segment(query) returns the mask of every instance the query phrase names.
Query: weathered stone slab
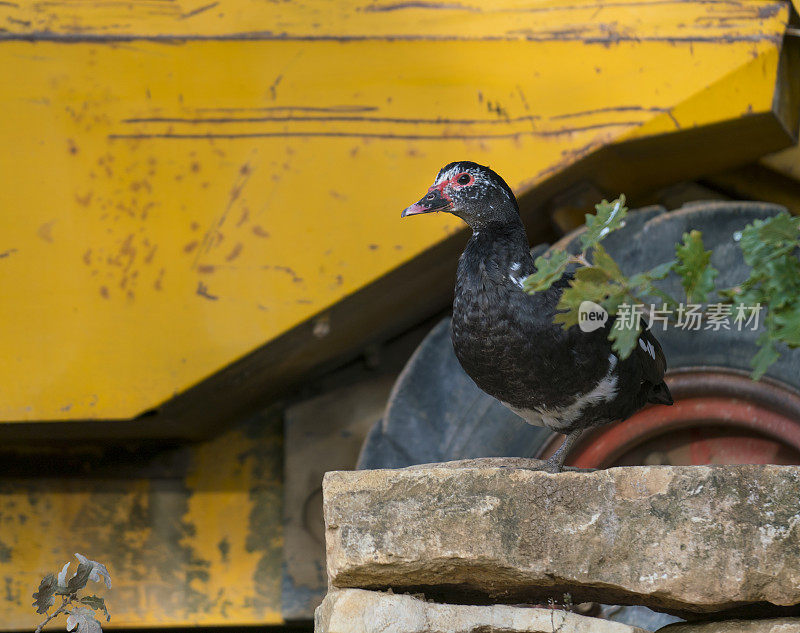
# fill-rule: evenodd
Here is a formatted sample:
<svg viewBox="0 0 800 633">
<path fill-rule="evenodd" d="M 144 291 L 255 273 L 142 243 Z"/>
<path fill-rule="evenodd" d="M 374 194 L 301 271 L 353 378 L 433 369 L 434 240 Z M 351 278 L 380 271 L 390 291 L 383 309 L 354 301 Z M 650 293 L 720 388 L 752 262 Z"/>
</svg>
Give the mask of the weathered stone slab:
<svg viewBox="0 0 800 633">
<path fill-rule="evenodd" d="M 326 473 L 324 483 L 328 578 L 333 586 L 418 592 L 449 602 L 535 603 L 570 592 L 575 603 L 589 601 L 617 604 L 639 604 L 681 615 L 716 612 L 786 615 L 800 613 L 800 577 L 800 466 L 753 466 L 626 467 L 593 472 L 567 472 L 556 475 L 515 467 L 484 467 L 474 462 L 471 467 L 447 468 L 441 467 Z"/>
<path fill-rule="evenodd" d="M 658 633 L 800 633 L 800 618 L 773 618 L 762 620 L 731 620 L 690 624 L 675 624 L 659 629 Z"/>
<path fill-rule="evenodd" d="M 477 606 L 432 603 L 412 596 L 353 589 L 331 591 L 315 613 L 315 633 L 552 633 L 556 630 L 560 633 L 647 633 L 642 629 L 624 624 L 579 615 L 560 610 L 509 606 L 505 605 Z"/>
</svg>

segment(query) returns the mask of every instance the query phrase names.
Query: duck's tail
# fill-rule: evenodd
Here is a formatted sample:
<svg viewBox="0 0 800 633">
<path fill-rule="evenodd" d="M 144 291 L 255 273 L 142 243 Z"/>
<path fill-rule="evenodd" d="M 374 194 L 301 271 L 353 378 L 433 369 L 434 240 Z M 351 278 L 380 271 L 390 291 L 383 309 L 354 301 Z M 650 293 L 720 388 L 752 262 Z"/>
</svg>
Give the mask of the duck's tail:
<svg viewBox="0 0 800 633">
<path fill-rule="evenodd" d="M 663 381 L 651 388 L 647 401 L 651 403 L 667 405 L 672 405 L 674 401 L 668 387 L 664 381 Z"/>
</svg>

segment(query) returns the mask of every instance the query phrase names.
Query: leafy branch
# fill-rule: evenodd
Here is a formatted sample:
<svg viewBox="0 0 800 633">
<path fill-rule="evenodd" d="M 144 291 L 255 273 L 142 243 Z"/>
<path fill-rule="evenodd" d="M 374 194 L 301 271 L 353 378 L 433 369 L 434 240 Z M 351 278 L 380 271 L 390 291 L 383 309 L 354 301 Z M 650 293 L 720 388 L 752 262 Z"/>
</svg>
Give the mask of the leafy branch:
<svg viewBox="0 0 800 633">
<path fill-rule="evenodd" d="M 580 237 L 582 250 L 574 256 L 559 250 L 535 260 L 536 272 L 524 280 L 523 287 L 530 294 L 547 290 L 564 275 L 571 263 L 578 266 L 568 288 L 562 292 L 554 321 L 566 329 L 580 322 L 582 306 L 589 302 L 601 307 L 614 321 L 608 335 L 614 351 L 622 358 L 628 357 L 635 347 L 643 327 L 641 316 L 648 316 L 649 328 L 655 319 L 686 326 L 687 319 L 710 318 L 718 330 L 723 317 L 734 316 L 735 323 L 750 323 L 753 318 L 752 310 L 765 310 L 764 329 L 756 341 L 760 348 L 751 361 L 753 379 L 757 379 L 780 357 L 779 344 L 794 348 L 800 347 L 800 261 L 796 255 L 800 246 L 800 219 L 784 212 L 767 219 L 754 221 L 732 237 L 740 246 L 745 262 L 751 269 L 748 278 L 733 287 L 717 289 L 715 283 L 719 271 L 711 264 L 712 251 L 705 250 L 700 231 L 692 231 L 683 234 L 681 243 L 676 244 L 674 259 L 632 276 L 626 276 L 600 243 L 609 235 L 625 226 L 628 210 L 623 196 L 611 202 L 604 200 L 596 206 L 596 214 L 586 214 L 586 229 Z M 671 272 L 678 276 L 685 295 L 685 301 L 680 302 L 654 283 L 666 279 Z M 707 303 L 713 294 L 717 297 L 717 303 Z M 641 305 L 641 312 L 631 309 Z"/>
<path fill-rule="evenodd" d="M 94 611 L 102 611 L 109 622 L 110 616 L 103 598 L 93 595 L 78 595 L 86 586 L 89 580 L 96 582 L 104 581 L 106 587 L 111 588 L 110 575 L 105 565 L 91 560 L 80 554 L 76 553 L 79 563 L 75 574 L 67 580 L 69 561 L 64 565 L 57 577 L 52 572 L 42 579 L 37 592 L 32 595 L 37 613 L 44 614 L 54 605 L 56 596 L 61 596 L 62 600 L 61 605 L 36 627 L 35 633 L 40 633 L 49 622 L 61 614 L 67 614 L 66 630 L 71 631 L 75 630 L 79 633 L 103 633 L 100 623 L 95 617 Z"/>
</svg>

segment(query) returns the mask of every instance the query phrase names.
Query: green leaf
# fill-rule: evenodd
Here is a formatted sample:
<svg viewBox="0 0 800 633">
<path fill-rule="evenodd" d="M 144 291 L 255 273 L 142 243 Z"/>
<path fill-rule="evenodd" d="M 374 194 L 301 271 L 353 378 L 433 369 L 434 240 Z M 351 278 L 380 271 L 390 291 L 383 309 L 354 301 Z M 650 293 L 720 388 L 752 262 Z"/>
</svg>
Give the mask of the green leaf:
<svg viewBox="0 0 800 633">
<path fill-rule="evenodd" d="M 744 230 L 739 233 L 734 234 L 734 238 L 739 240 L 741 249 L 746 263 L 752 267 L 757 265 L 759 261 L 764 259 L 768 253 L 769 246 L 762 241 L 760 231 L 765 221 L 763 220 L 755 220 L 754 222 L 746 226 Z"/>
<path fill-rule="evenodd" d="M 80 602 L 90 607 L 95 610 L 99 609 L 103 611 L 106 617 L 107 622 L 111 620 L 110 615 L 105 604 L 104 599 L 95 595 L 80 597 Z"/>
<path fill-rule="evenodd" d="M 767 331 L 759 337 L 758 342 L 761 346 L 756 355 L 751 359 L 750 364 L 753 369 L 751 376 L 752 380 L 759 380 L 770 366 L 779 359 L 780 354 L 776 348 L 774 339 L 769 338 Z"/>
<path fill-rule="evenodd" d="M 614 324 L 609 333 L 608 339 L 612 342 L 612 348 L 622 360 L 627 358 L 636 346 L 638 338 L 641 332 L 641 324 L 637 327 L 632 323 L 624 322 L 618 319 Z"/>
<path fill-rule="evenodd" d="M 581 281 L 585 282 L 603 284 L 609 281 L 607 274 L 602 270 L 594 266 L 583 266 L 576 269 L 574 273 L 575 278 Z"/>
<path fill-rule="evenodd" d="M 72 631 L 77 629 L 76 633 L 102 633 L 102 629 L 100 623 L 95 619 L 93 611 L 85 607 L 74 607 L 69 613 L 66 626 L 66 631 Z"/>
<path fill-rule="evenodd" d="M 627 214 L 624 194 L 617 199 L 611 202 L 604 200 L 595 207 L 596 211 L 594 215 L 586 214 L 586 229 L 580 237 L 583 251 L 595 246 L 610 233 L 624 226 L 624 220 Z"/>
<path fill-rule="evenodd" d="M 767 296 L 771 308 L 776 309 L 792 304 L 800 293 L 800 263 L 794 254 L 783 254 L 763 263 L 758 270 L 763 274 L 762 287 Z"/>
<path fill-rule="evenodd" d="M 66 576 L 68 569 L 70 565 L 70 562 L 67 562 L 62 568 L 57 577 L 57 584 L 61 587 L 65 588 L 67 583 Z"/>
<path fill-rule="evenodd" d="M 596 206 L 596 214 L 586 216 L 586 229 L 581 236 L 584 257 L 589 251 L 592 264 L 576 269 L 573 282 L 562 294 L 554 321 L 568 328 L 579 323 L 579 307 L 585 300 L 598 303 L 615 319 L 608 335 L 614 350 L 622 359 L 629 356 L 636 347 L 642 326 L 623 312 L 626 304 L 636 304 L 654 297 L 661 301 L 653 306 L 661 317 L 662 303 L 674 312 L 679 304 L 675 298 L 654 284 L 674 272 L 679 276 L 689 304 L 707 303 L 712 293 L 733 305 L 760 306 L 764 311 L 763 331 L 758 340 L 759 352 L 751 359 L 753 379 L 758 379 L 780 356 L 778 342 L 794 348 L 800 347 L 800 259 L 796 256 L 800 245 L 800 218 L 784 213 L 762 220 L 756 220 L 734 235 L 734 240 L 739 242 L 746 262 L 751 268 L 749 277 L 728 288 L 716 291 L 715 282 L 719 272 L 711 263 L 712 252 L 704 249 L 701 232 L 695 230 L 685 233 L 675 250 L 677 258 L 627 278 L 614 260 L 599 243 L 607 236 L 624 225 L 627 212 L 622 197 L 610 203 L 604 200 Z M 528 292 L 548 288 L 565 272 L 570 257 L 562 253 L 558 260 L 537 260 L 538 273 L 525 281 Z M 759 323 L 756 316 L 735 317 L 738 324 Z"/>
<path fill-rule="evenodd" d="M 92 572 L 94 565 L 90 562 L 81 562 L 78 566 L 77 573 L 68 580 L 67 587 L 68 591 L 72 594 L 77 593 L 80 589 L 84 588 L 88 581 Z"/>
<path fill-rule="evenodd" d="M 557 250 L 552 253 L 550 257 L 538 256 L 534 262 L 535 267 L 537 268 L 536 272 L 526 278 L 523 282 L 523 289 L 530 294 L 549 289 L 553 283 L 562 277 L 567 266 L 569 254 L 564 251 Z"/>
<path fill-rule="evenodd" d="M 706 301 L 709 293 L 714 289 L 714 280 L 719 272 L 710 263 L 711 251 L 704 251 L 701 232 L 694 230 L 689 233 L 683 233 L 683 244 L 675 246 L 678 263 L 675 267 L 675 272 L 681 276 L 684 289 L 689 303 Z"/>
<path fill-rule="evenodd" d="M 674 267 L 677 262 L 673 260 L 659 265 L 646 272 L 634 275 L 627 282 L 628 287 L 632 288 L 635 295 L 657 297 L 661 299 L 662 303 L 666 303 L 670 309 L 674 311 L 678 304 L 677 300 L 654 285 L 652 281 L 664 279 Z"/>
<path fill-rule="evenodd" d="M 555 316 L 553 322 L 562 325 L 565 329 L 578 324 L 579 316 L 579 306 L 585 301 L 592 301 L 599 304 L 607 295 L 607 287 L 605 284 L 579 280 L 576 278 L 571 283 L 570 287 L 565 289 L 560 298 L 557 308 L 559 311 Z"/>
<path fill-rule="evenodd" d="M 617 287 L 611 289 L 606 298 L 601 303 L 602 307 L 608 312 L 610 317 L 615 316 L 618 312 L 620 305 L 624 303 L 629 302 L 631 298 L 623 287 Z"/>
<path fill-rule="evenodd" d="M 790 252 L 798 243 L 800 227 L 800 218 L 791 216 L 784 212 L 776 216 L 763 220 L 757 220 L 746 226 L 742 232 L 735 235 L 735 240 L 738 236 L 745 261 L 749 265 L 755 269 L 767 261 L 773 256 L 782 252 Z"/>
<path fill-rule="evenodd" d="M 38 590 L 31 595 L 34 599 L 32 606 L 37 607 L 36 613 L 41 614 L 46 613 L 49 608 L 55 604 L 55 593 L 57 586 L 57 578 L 51 573 L 44 577 L 40 583 Z"/>
<path fill-rule="evenodd" d="M 792 216 L 786 212 L 781 212 L 780 214 L 764 220 L 759 230 L 760 236 L 763 241 L 771 243 L 778 246 L 796 242 L 800 235 L 800 217 L 796 217 Z"/>
<path fill-rule="evenodd" d="M 639 289 L 639 293 L 644 292 L 652 286 L 652 281 L 664 279 L 674 267 L 677 262 L 674 260 L 659 265 L 648 271 L 634 275 L 627 282 L 629 287 Z"/>
<path fill-rule="evenodd" d="M 660 308 L 666 303 L 667 308 L 673 312 L 677 311 L 678 301 L 673 297 L 652 284 L 648 284 L 642 287 L 642 294 L 661 299 L 661 305 L 656 306 Z"/>
<path fill-rule="evenodd" d="M 760 304 L 763 306 L 769 303 L 760 285 L 748 288 L 732 293 L 730 298 L 731 303 L 737 306 L 753 306 Z"/>
<path fill-rule="evenodd" d="M 91 560 L 79 553 L 75 553 L 76 558 L 83 564 L 88 564 L 92 566 L 89 579 L 95 582 L 99 582 L 103 580 L 107 588 L 111 588 L 112 585 L 110 575 L 105 565 L 96 561 Z"/>
<path fill-rule="evenodd" d="M 774 336 L 791 347 L 800 347 L 800 300 L 796 300 L 794 304 L 783 310 L 774 313 L 774 321 L 775 325 Z"/>
<path fill-rule="evenodd" d="M 732 302 L 741 292 L 741 287 L 732 287 L 734 288 L 729 288 L 718 290 L 717 293 L 721 298 L 726 299 Z"/>
<path fill-rule="evenodd" d="M 599 242 L 594 248 L 593 253 L 593 265 L 603 271 L 604 271 L 608 278 L 612 279 L 619 282 L 623 281 L 625 278 L 618 265 L 602 246 Z"/>
<path fill-rule="evenodd" d="M 654 267 L 646 275 L 652 280 L 662 280 L 674 269 L 677 264 L 677 260 L 671 260 Z"/>
</svg>

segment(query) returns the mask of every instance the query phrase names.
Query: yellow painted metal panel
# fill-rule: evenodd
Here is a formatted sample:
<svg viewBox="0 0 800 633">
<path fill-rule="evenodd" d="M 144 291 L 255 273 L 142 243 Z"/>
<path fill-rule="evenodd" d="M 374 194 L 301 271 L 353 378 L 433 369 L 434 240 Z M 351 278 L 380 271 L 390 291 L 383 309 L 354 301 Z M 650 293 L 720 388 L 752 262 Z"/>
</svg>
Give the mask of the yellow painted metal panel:
<svg viewBox="0 0 800 633">
<path fill-rule="evenodd" d="M 31 471 L 0 479 L 0 581 L 5 589 L 0 597 L 0 630 L 33 630 L 42 619 L 31 606 L 31 596 L 42 577 L 72 559 L 75 570 L 74 551 L 106 564 L 113 578 L 112 589 L 90 582 L 90 589 L 105 597 L 112 615 L 111 627 L 244 624 L 280 623 L 280 586 L 282 551 L 281 504 L 282 420 L 262 417 L 196 447 L 149 452 L 139 448 L 135 454 L 95 449 L 80 455 L 78 470 L 65 448 L 45 458 L 56 470 L 50 478 Z M 45 467 L 33 457 L 34 471 Z M 52 623 L 53 630 L 64 624 Z"/>
<path fill-rule="evenodd" d="M 785 3 L 761 0 L 717 0 L 713 2 L 676 0 L 656 3 L 638 0 L 608 2 L 559 0 L 499 0 L 467 3 L 405 2 L 394 0 L 309 0 L 289 3 L 254 0 L 156 0 L 133 2 L 129 0 L 42 0 L 30 2 L 4 2 L 0 7 L 0 21 L 6 34 L 40 37 L 102 37 L 125 36 L 150 37 L 243 37 L 259 39 L 318 38 L 347 39 L 401 37 L 416 39 L 448 38 L 463 39 L 508 39 L 604 42 L 636 41 L 661 41 L 675 44 L 716 41 L 731 38 L 741 41 L 774 39 L 769 22 L 786 9 Z"/>
<path fill-rule="evenodd" d="M 714 124 L 719 121 L 716 113 L 724 109 L 731 112 L 731 118 L 749 116 L 755 113 L 768 111 L 772 106 L 774 95 L 767 91 L 751 91 L 752 87 L 761 83 L 765 77 L 775 78 L 777 74 L 780 50 L 773 49 L 760 54 L 754 54 L 752 59 L 700 89 L 697 93 L 669 110 L 638 127 L 627 136 L 632 139 L 668 133 L 677 130 Z"/>
<path fill-rule="evenodd" d="M 631 3 L 565 5 L 551 2 L 499 3 L 481 11 L 436 10 L 412 4 L 309 3 L 277 15 L 271 3 L 221 3 L 201 12 L 201 3 L 55 2 L 0 6 L 7 16 L 7 41 L 0 41 L 0 65 L 7 73 L 0 105 L 0 222 L 0 286 L 7 309 L 0 338 L 6 361 L 0 369 L 0 421 L 130 418 L 164 401 L 328 307 L 460 229 L 460 223 L 447 215 L 421 223 L 399 223 L 397 213 L 443 163 L 462 157 L 490 163 L 514 185 L 528 188 L 597 148 L 643 134 L 669 133 L 674 120 L 705 124 L 736 119 L 748 104 L 754 113 L 769 112 L 775 85 L 775 64 L 788 9 L 784 2 L 681 3 L 680 18 L 671 4 Z M 745 77 L 736 99 L 721 98 L 709 87 Z M 180 42 L 113 39 L 135 34 L 156 38 L 172 34 L 188 39 Z M 236 38 L 245 24 L 273 33 Z"/>
</svg>

